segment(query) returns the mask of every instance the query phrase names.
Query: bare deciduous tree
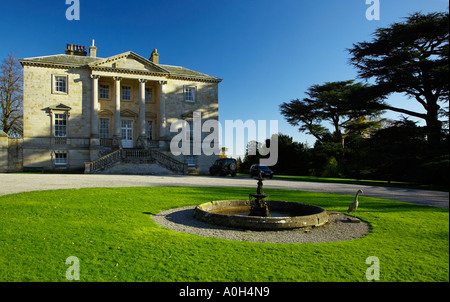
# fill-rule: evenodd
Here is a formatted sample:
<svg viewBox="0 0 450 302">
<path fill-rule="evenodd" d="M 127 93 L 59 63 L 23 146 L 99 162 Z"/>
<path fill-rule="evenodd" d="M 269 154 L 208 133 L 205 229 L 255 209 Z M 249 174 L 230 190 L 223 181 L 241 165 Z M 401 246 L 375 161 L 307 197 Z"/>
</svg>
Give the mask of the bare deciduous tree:
<svg viewBox="0 0 450 302">
<path fill-rule="evenodd" d="M 20 64 L 13 53 L 10 53 L 7 58 L 3 59 L 2 63 L 0 66 L 0 130 L 2 130 L 11 137 L 21 137 L 23 133 L 23 94 L 22 92 L 23 76 L 22 68 Z"/>
</svg>

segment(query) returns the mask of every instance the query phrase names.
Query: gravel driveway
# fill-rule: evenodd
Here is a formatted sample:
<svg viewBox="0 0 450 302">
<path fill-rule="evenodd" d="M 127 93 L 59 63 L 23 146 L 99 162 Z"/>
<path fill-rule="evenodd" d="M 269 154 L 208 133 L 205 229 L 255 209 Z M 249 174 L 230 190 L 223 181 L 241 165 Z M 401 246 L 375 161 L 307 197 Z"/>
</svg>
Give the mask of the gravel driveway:
<svg viewBox="0 0 450 302">
<path fill-rule="evenodd" d="M 247 177 L 234 177 L 186 176 L 152 176 L 130 175 L 95 175 L 73 174 L 10 174 L 0 173 L 0 195 L 31 191 L 73 188 L 112 187 L 162 186 L 231 187 L 241 187 L 256 188 L 256 181 Z M 364 196 L 389 199 L 444 208 L 449 208 L 449 193 L 445 192 L 388 187 L 370 186 L 347 184 L 308 182 L 287 180 L 273 180 L 264 180 L 265 189 L 284 189 L 350 195 L 354 195 L 358 189 L 364 190 Z"/>
</svg>

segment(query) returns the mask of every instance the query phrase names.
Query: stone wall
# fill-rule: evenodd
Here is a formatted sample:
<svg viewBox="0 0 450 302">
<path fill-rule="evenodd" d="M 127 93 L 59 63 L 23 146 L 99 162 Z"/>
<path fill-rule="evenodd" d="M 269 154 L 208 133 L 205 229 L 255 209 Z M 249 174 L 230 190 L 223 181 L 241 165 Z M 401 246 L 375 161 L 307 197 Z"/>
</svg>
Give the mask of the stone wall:
<svg viewBox="0 0 450 302">
<path fill-rule="evenodd" d="M 9 138 L 6 132 L 0 131 L 0 173 L 9 172 L 17 172 L 22 171 L 23 165 L 22 167 L 23 157 L 23 148 L 22 150 L 23 142 L 23 138 Z"/>
<path fill-rule="evenodd" d="M 2 131 L 0 131 L 0 173 L 7 172 L 8 170 L 8 137 L 6 133 Z"/>
<path fill-rule="evenodd" d="M 23 139 L 21 138 L 9 138 L 8 151 L 8 172 L 18 172 L 23 170 Z"/>
</svg>

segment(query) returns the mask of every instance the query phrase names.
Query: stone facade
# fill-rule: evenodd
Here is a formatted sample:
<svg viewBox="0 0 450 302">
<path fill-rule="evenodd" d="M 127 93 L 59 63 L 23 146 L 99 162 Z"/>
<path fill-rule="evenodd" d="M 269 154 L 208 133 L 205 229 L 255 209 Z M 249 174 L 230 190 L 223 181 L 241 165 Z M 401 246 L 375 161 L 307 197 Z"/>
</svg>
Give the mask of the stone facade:
<svg viewBox="0 0 450 302">
<path fill-rule="evenodd" d="M 83 47 L 67 44 L 66 54 L 29 58 L 19 60 L 24 69 L 23 106 L 24 117 L 23 148 L 23 167 L 42 167 L 49 170 L 83 170 L 86 162 L 91 162 L 119 148 L 155 149 L 170 155 L 169 144 L 171 140 L 177 133 L 170 132 L 170 125 L 177 120 L 192 120 L 194 110 L 201 113 L 203 119 L 212 119 L 218 122 L 218 86 L 220 79 L 182 67 L 159 64 L 159 55 L 155 49 L 148 60 L 130 51 L 107 58 L 98 58 L 96 46 L 91 46 L 89 57 Z M 182 155 L 173 157 L 180 161 L 187 163 L 190 171 L 203 174 L 208 172 L 208 168 L 218 156 L 202 155 Z M 203 138 L 210 133 L 202 133 Z"/>
</svg>

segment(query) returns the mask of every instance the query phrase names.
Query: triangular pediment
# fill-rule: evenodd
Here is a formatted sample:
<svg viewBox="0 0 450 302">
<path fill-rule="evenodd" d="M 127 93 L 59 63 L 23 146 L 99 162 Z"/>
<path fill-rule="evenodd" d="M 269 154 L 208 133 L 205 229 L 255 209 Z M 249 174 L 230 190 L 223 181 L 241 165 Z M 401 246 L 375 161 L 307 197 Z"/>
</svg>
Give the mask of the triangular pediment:
<svg viewBox="0 0 450 302">
<path fill-rule="evenodd" d="M 150 61 L 130 51 L 125 53 L 106 58 L 102 60 L 89 64 L 89 67 L 94 68 L 101 68 L 122 70 L 139 71 L 143 72 L 158 73 L 163 73 L 168 74 L 169 72 L 165 69 Z"/>
<path fill-rule="evenodd" d="M 57 110 L 66 111 L 70 111 L 72 108 L 68 106 L 61 103 L 59 105 L 47 107 L 51 110 Z"/>
<path fill-rule="evenodd" d="M 139 116 L 138 113 L 135 112 L 131 110 L 127 109 L 124 109 L 120 111 L 120 116 L 123 117 L 130 117 L 137 118 Z"/>
</svg>

